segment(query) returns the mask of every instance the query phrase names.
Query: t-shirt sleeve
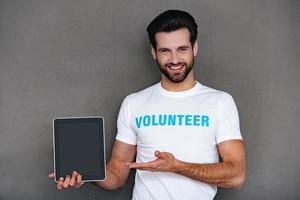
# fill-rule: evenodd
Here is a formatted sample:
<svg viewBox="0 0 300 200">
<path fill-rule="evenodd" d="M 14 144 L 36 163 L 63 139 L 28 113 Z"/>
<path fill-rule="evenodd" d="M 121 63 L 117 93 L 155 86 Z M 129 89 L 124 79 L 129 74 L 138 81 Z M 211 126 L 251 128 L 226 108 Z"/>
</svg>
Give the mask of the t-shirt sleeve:
<svg viewBox="0 0 300 200">
<path fill-rule="evenodd" d="M 216 136 L 216 140 L 217 144 L 227 140 L 235 139 L 239 139 L 242 140 L 241 131 L 240 133 L 239 117 L 237 108 L 232 96 L 227 93 L 224 93 L 220 102 L 219 101 L 218 120 L 218 124 Z"/>
<path fill-rule="evenodd" d="M 126 97 L 123 101 L 121 107 L 119 111 L 117 123 L 117 132 L 116 139 L 122 142 L 134 145 L 136 145 L 137 141 L 137 139 L 136 135 L 134 131 L 131 127 L 130 120 L 130 115 L 129 111 L 128 98 Z"/>
</svg>

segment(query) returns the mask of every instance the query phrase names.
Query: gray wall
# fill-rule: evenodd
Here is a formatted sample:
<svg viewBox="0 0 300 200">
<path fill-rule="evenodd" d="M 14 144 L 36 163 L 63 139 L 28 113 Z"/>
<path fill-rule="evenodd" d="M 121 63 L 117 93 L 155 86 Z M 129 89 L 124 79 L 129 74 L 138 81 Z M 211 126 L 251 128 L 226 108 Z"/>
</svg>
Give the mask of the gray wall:
<svg viewBox="0 0 300 200">
<path fill-rule="evenodd" d="M 300 25 L 300 1 L 281 0 L 229 0 L 223 1 L 213 0 L 157 1 L 91 0 L 86 1 L 74 0 L 43 0 L 0 0 L 0 175 L 0 199 L 130 199 L 134 180 L 134 172 L 130 176 L 128 184 L 123 188 L 114 192 L 105 191 L 89 183 L 78 190 L 56 191 L 54 182 L 47 179 L 47 174 L 53 170 L 52 145 L 52 117 L 59 116 L 103 115 L 106 119 L 106 132 L 107 154 L 109 158 L 116 131 L 116 118 L 121 101 L 127 94 L 139 90 L 159 81 L 159 73 L 151 57 L 145 28 L 151 19 L 163 10 L 174 8 L 186 10 L 193 14 L 199 25 L 200 52 L 196 60 L 196 76 L 201 83 L 231 93 L 235 99 L 239 109 L 242 133 L 246 143 L 248 159 L 248 172 L 246 182 L 241 190 L 226 190 L 220 189 L 216 199 L 234 200 L 271 199 L 299 199 L 300 171 L 299 149 L 300 93 L 299 85 L 300 65 L 299 29 Z"/>
</svg>

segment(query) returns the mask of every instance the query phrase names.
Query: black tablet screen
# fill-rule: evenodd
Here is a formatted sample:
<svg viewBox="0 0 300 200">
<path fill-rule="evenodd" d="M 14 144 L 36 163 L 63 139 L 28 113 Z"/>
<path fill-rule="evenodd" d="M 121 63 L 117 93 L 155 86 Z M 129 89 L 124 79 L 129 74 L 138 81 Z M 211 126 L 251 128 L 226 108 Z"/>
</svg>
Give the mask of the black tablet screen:
<svg viewBox="0 0 300 200">
<path fill-rule="evenodd" d="M 105 177 L 105 161 L 104 140 L 103 125 L 104 123 L 102 118 L 58 118 L 54 120 L 54 142 L 55 146 L 54 150 L 55 168 L 55 172 L 56 182 L 60 177 L 64 177 L 67 175 L 71 175 L 74 170 L 78 171 L 82 176 L 82 180 L 103 180 Z"/>
</svg>

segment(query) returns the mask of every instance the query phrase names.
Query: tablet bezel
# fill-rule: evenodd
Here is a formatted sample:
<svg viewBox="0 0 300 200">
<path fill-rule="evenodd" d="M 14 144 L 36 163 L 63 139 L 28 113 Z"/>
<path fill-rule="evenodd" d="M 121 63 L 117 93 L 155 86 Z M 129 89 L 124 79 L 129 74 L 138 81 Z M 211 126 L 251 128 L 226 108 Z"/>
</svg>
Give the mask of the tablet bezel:
<svg viewBox="0 0 300 200">
<path fill-rule="evenodd" d="M 105 181 L 107 176 L 106 171 L 106 155 L 105 138 L 105 128 L 104 117 L 100 116 L 82 116 L 76 117 L 72 116 L 74 117 L 54 117 L 52 121 L 53 127 L 53 153 L 54 163 L 54 181 L 57 183 L 60 177 L 57 177 L 56 174 L 56 165 L 55 148 L 55 120 L 60 119 L 58 120 L 65 119 L 86 119 L 88 118 L 93 119 L 97 118 L 102 119 L 103 124 L 102 128 L 103 136 L 103 144 L 104 152 L 103 150 L 104 166 L 104 179 L 90 179 L 82 180 L 82 182 L 88 182 L 101 181 Z"/>
</svg>

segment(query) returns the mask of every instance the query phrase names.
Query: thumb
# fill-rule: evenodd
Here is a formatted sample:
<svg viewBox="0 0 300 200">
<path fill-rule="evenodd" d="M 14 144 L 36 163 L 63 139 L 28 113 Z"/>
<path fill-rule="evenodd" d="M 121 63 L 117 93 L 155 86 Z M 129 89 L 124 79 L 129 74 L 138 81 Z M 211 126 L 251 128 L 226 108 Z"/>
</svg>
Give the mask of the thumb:
<svg viewBox="0 0 300 200">
<path fill-rule="evenodd" d="M 167 155 L 167 153 L 161 152 L 157 150 L 156 152 L 155 150 L 155 156 L 159 158 L 165 158 Z"/>
<path fill-rule="evenodd" d="M 55 174 L 53 173 L 51 173 L 47 176 L 50 178 L 54 178 L 55 176 Z"/>
<path fill-rule="evenodd" d="M 155 151 L 155 156 L 159 158 L 167 159 L 175 156 L 172 155 L 174 154 L 168 153 L 170 152 L 165 152 Z"/>
<path fill-rule="evenodd" d="M 157 150 L 154 152 L 154 154 L 156 157 L 160 157 L 161 152 Z"/>
</svg>

